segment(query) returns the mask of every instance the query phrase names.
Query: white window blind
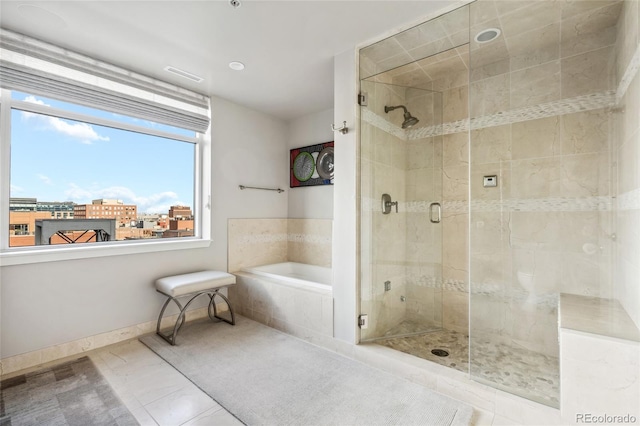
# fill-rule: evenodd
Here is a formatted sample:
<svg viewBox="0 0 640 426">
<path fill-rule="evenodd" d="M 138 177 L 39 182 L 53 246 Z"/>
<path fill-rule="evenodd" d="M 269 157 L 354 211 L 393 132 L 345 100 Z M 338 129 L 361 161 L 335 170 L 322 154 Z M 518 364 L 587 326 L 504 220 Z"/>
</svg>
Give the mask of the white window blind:
<svg viewBox="0 0 640 426">
<path fill-rule="evenodd" d="M 63 100 L 138 118 L 204 133 L 209 125 L 209 100 L 207 96 L 100 61 L 11 31 L 0 29 L 0 87 L 39 95 L 59 98 Z"/>
</svg>

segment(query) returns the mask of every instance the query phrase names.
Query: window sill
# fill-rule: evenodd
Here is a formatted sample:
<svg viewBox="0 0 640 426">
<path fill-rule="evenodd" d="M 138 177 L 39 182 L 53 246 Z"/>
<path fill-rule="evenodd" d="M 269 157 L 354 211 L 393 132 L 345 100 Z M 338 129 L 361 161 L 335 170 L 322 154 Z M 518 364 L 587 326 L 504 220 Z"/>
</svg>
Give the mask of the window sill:
<svg viewBox="0 0 640 426">
<path fill-rule="evenodd" d="M 0 253 L 0 266 L 6 266 L 80 259 L 135 254 L 188 249 L 205 248 L 210 246 L 212 240 L 193 238 L 179 240 L 144 242 L 123 242 L 112 244 L 106 243 L 99 245 L 79 245 L 71 247 L 41 248 L 35 248 L 31 247 L 22 249 L 18 248 L 5 251 Z"/>
</svg>

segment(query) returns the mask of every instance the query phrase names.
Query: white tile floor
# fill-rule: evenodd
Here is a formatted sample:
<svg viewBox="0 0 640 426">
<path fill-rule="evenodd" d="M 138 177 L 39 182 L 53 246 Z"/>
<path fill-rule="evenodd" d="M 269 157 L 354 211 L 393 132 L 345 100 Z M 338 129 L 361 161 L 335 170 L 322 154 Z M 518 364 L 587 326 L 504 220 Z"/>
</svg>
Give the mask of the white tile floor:
<svg viewBox="0 0 640 426">
<path fill-rule="evenodd" d="M 243 424 L 202 391 L 153 352 L 136 339 L 99 349 L 88 355 L 123 402 L 141 425 L 163 426 L 196 425 L 216 426 L 221 425 L 241 425 Z"/>
</svg>

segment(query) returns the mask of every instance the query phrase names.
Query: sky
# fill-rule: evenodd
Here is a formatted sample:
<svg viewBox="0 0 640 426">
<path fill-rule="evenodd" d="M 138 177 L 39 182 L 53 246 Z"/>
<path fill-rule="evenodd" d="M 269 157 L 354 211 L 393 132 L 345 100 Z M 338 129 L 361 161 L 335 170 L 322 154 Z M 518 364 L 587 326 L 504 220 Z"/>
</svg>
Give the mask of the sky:
<svg viewBox="0 0 640 426">
<path fill-rule="evenodd" d="M 92 200 L 101 198 L 120 199 L 126 204 L 136 204 L 140 213 L 168 213 L 170 205 L 186 205 L 193 208 L 195 144 L 183 142 L 49 116 L 13 110 L 11 126 L 11 197 L 36 198 L 40 201 L 71 201 L 81 204 L 90 204 Z M 120 121 L 166 130 L 170 127 L 53 100 L 20 93 L 13 93 L 13 98 Z M 194 136 L 193 132 L 173 128 L 174 133 Z"/>
</svg>

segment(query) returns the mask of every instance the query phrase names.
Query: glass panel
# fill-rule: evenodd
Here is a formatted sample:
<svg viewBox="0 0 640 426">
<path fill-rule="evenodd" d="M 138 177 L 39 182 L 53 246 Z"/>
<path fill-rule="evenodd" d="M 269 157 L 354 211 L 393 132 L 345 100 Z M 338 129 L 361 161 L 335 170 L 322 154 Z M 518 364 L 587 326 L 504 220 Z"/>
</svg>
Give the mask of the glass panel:
<svg viewBox="0 0 640 426">
<path fill-rule="evenodd" d="M 428 21 L 381 41 L 360 50 L 360 78 L 364 79 L 405 65 L 412 62 L 432 57 L 441 53 L 469 43 L 469 12 L 467 6 L 463 6 L 432 20 Z"/>
<path fill-rule="evenodd" d="M 480 0 L 471 5 L 470 84 L 469 104 L 471 121 L 470 158 L 471 169 L 470 238 L 470 354 L 472 378 L 512 393 L 555 407 L 559 405 L 558 299 L 561 293 L 611 299 L 611 162 L 610 115 L 606 108 L 612 100 L 614 73 L 612 58 L 616 19 L 600 19 L 607 14 L 593 13 L 603 3 L 583 2 L 577 6 L 571 2 L 497 2 Z M 494 41 L 478 42 L 475 38 L 492 27 L 500 30 Z M 497 176 L 497 185 L 484 185 L 489 176 Z"/>
<path fill-rule="evenodd" d="M 194 236 L 194 190 L 195 144 L 163 138 L 13 109 L 11 126 L 10 227 L 9 247 L 104 241 Z M 38 240 L 38 222 L 42 231 L 44 225 L 55 233 Z"/>
<path fill-rule="evenodd" d="M 362 313 L 368 314 L 369 324 L 367 329 L 362 329 L 362 341 L 384 339 L 379 343 L 394 345 L 390 338 L 418 334 L 442 328 L 442 223 L 432 223 L 429 215 L 436 222 L 440 220 L 442 211 L 441 152 L 442 94 L 432 91 L 362 80 L 361 89 L 368 94 L 368 105 L 361 108 L 361 241 Z"/>
</svg>

